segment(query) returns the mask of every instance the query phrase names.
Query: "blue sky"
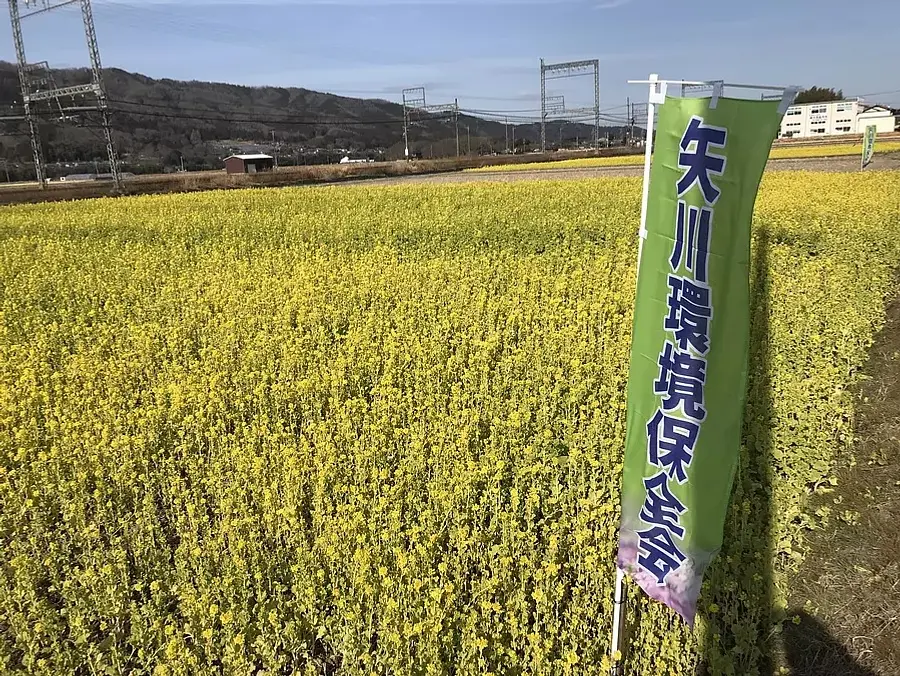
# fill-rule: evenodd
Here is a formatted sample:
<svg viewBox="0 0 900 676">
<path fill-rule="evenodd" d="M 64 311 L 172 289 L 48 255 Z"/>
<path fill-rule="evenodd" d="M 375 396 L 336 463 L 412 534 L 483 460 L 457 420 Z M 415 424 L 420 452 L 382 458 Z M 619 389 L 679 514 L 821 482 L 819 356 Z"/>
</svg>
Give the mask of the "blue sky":
<svg viewBox="0 0 900 676">
<path fill-rule="evenodd" d="M 403 87 L 425 86 L 429 104 L 457 99 L 467 109 L 533 111 L 539 106 L 539 58 L 552 62 L 596 58 L 601 59 L 601 109 L 624 107 L 627 96 L 646 101 L 646 90 L 625 83 L 657 71 L 667 78 L 724 79 L 734 82 L 836 86 L 849 95 L 871 95 L 871 100 L 900 106 L 900 71 L 897 67 L 897 27 L 900 23 L 900 2 L 893 0 L 758 0 L 751 2 L 720 0 L 288 0 L 277 2 L 222 3 L 211 0 L 94 0 L 94 13 L 104 65 L 121 67 L 155 77 L 220 81 L 254 85 L 300 86 L 323 91 L 397 100 Z M 87 65 L 78 5 L 24 21 L 27 57 L 60 66 Z M 552 82 L 549 93 L 565 95 L 568 107 L 592 105 L 591 77 Z M 14 53 L 5 2 L 0 25 L 0 58 L 13 61 Z"/>
</svg>

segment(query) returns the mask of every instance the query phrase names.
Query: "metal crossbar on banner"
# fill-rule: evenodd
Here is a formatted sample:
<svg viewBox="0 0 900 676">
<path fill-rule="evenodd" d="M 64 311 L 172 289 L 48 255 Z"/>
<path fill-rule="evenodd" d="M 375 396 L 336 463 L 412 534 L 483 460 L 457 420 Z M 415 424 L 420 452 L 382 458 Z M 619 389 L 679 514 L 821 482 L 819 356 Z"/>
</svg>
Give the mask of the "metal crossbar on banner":
<svg viewBox="0 0 900 676">
<path fill-rule="evenodd" d="M 723 95 L 725 88 L 763 91 L 781 91 L 781 103 L 779 111 L 782 115 L 793 102 L 799 90 L 797 86 L 774 86 L 727 83 L 721 80 L 708 81 L 698 80 L 671 80 L 659 79 L 657 74 L 651 74 L 648 80 L 628 80 L 627 84 L 645 84 L 649 86 L 648 110 L 642 195 L 638 267 L 640 263 L 643 241 L 647 238 L 646 223 L 647 202 L 649 194 L 649 183 L 656 109 L 665 102 L 669 85 L 676 85 L 682 87 L 682 96 L 687 88 L 703 88 L 712 90 L 712 100 L 710 107 L 714 109 L 718 98 Z"/>
</svg>

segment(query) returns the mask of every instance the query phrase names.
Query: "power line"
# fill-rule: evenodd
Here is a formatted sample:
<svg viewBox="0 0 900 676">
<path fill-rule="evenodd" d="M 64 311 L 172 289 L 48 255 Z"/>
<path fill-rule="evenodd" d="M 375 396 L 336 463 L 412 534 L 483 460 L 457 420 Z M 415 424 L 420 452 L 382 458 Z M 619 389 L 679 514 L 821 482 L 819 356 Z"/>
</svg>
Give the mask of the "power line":
<svg viewBox="0 0 900 676">
<path fill-rule="evenodd" d="M 501 110 L 468 108 L 464 109 L 462 108 L 459 110 L 474 114 L 497 115 L 503 116 L 513 113 L 527 113 L 531 112 L 536 113 L 540 113 L 541 109 L 537 108 L 523 109 L 505 109 Z M 626 109 L 625 105 L 621 105 L 609 108 L 601 109 L 599 113 L 608 113 L 614 111 Z"/>
<path fill-rule="evenodd" d="M 169 119 L 183 119 L 236 124 L 259 124 L 273 126 L 371 126 L 401 124 L 403 119 L 391 118 L 370 120 L 348 119 L 313 119 L 297 116 L 248 116 L 237 111 L 222 111 L 147 102 L 138 102 L 116 99 L 108 99 L 109 104 L 115 104 L 110 108 L 111 112 L 133 116 Z M 525 125 L 540 123 L 540 117 L 534 116 L 489 114 L 485 111 L 459 108 L 460 113 L 476 117 L 487 123 L 504 124 L 507 119 L 514 124 Z M 565 117 L 552 121 L 563 123 L 586 124 L 593 120 L 593 116 L 586 112 L 584 114 Z M 599 119 L 612 124 L 622 125 L 628 122 L 627 117 L 623 115 L 601 115 Z M 452 113 L 448 114 L 432 113 L 420 121 L 449 121 L 453 119 Z M 54 111 L 34 111 L 34 115 L 40 117 L 56 116 Z"/>
<path fill-rule="evenodd" d="M 109 101 L 125 105 L 157 108 L 167 110 L 198 112 L 206 114 L 225 114 L 232 112 L 239 115 L 244 113 L 233 108 L 229 111 L 217 110 L 152 102 L 139 102 L 111 99 Z M 459 107 L 459 111 L 473 116 L 508 116 L 512 113 L 539 112 L 539 109 L 497 110 L 491 110 Z M 600 110 L 601 114 L 623 109 L 626 106 L 619 106 Z M 266 108 L 274 111 L 279 109 L 271 105 L 265 105 Z M 323 121 L 323 123 L 339 123 L 339 121 Z M 515 117 L 527 118 L 530 116 L 520 115 Z M 390 121 L 402 122 L 402 118 Z M 401 106 L 390 101 L 392 105 Z M 533 118 L 539 120 L 538 115 Z M 622 118 L 627 117 L 623 113 Z"/>
<path fill-rule="evenodd" d="M 255 111 L 246 112 L 233 107 L 229 110 L 227 109 L 210 110 L 208 107 L 204 108 L 152 102 L 142 102 L 114 99 L 108 99 L 112 102 L 124 105 L 146 107 L 181 112 L 197 112 L 207 114 L 233 114 L 238 115 L 255 114 Z M 283 111 L 283 108 L 271 105 L 263 106 L 273 112 Z M 402 119 L 390 120 L 391 121 L 402 122 Z M 218 107 L 218 103 L 209 105 Z M 324 123 L 330 123 L 331 121 L 325 120 Z M 252 105 L 256 108 L 256 103 Z"/>
<path fill-rule="evenodd" d="M 226 111 L 148 102 L 138 102 L 115 99 L 109 99 L 110 103 L 118 104 L 129 108 L 116 108 L 118 112 L 136 116 L 167 117 L 239 123 L 275 124 L 298 125 L 342 125 L 359 126 L 403 123 L 402 118 L 369 120 L 312 119 L 292 116 L 276 117 L 248 117 L 236 110 Z M 452 119 L 452 114 L 444 115 L 431 113 L 425 120 L 443 121 Z M 459 112 L 478 117 L 486 111 L 470 110 L 460 108 Z M 166 114 L 152 110 L 131 110 L 130 108 L 152 108 L 171 112 Z M 481 118 L 488 123 L 496 120 Z M 521 115 L 521 119 L 528 119 Z M 196 115 L 191 113 L 201 113 Z"/>
<path fill-rule="evenodd" d="M 215 122 L 275 125 L 298 125 L 371 126 L 397 124 L 402 124 L 402 118 L 388 118 L 371 120 L 312 118 L 291 115 L 279 116 L 243 114 L 236 110 L 214 110 L 148 102 L 138 102 L 112 98 L 107 101 L 114 105 L 110 110 L 118 113 L 132 116 L 177 119 L 186 119 Z M 453 119 L 452 113 L 442 114 L 438 112 L 429 114 L 420 121 L 448 121 Z M 57 116 L 53 110 L 33 111 L 34 116 L 47 118 Z M 511 116 L 511 120 L 516 120 L 522 123 L 537 122 L 538 117 Z M 486 123 L 500 123 L 495 119 L 488 117 L 478 117 Z M 477 117 L 480 111 L 465 111 L 460 108 L 460 113 L 464 112 Z M 583 116 L 573 116 L 566 121 L 579 121 Z"/>
<path fill-rule="evenodd" d="M 403 119 L 365 120 L 319 120 L 303 119 L 287 117 L 278 119 L 262 117 L 236 117 L 199 115 L 181 111 L 167 113 L 163 112 L 146 110 L 135 110 L 117 107 L 110 107 L 110 111 L 133 116 L 199 120 L 214 122 L 261 124 L 274 126 L 279 125 L 313 126 L 318 125 L 351 126 L 368 126 L 394 124 L 401 124 Z M 32 115 L 36 117 L 57 117 L 55 111 L 33 111 Z M 142 106 L 147 104 L 138 104 L 131 102 L 108 99 L 109 103 L 134 106 Z M 428 119 L 441 120 L 450 119 L 449 117 L 436 116 Z M 203 111 L 209 113 L 218 114 L 214 111 Z"/>
<path fill-rule="evenodd" d="M 539 112 L 540 109 L 535 108 L 523 109 L 507 109 L 499 110 L 477 109 L 464 109 L 460 109 L 469 111 L 467 112 L 476 113 L 504 115 L 514 113 L 518 113 Z"/>
<path fill-rule="evenodd" d="M 539 123 L 541 118 L 537 116 L 511 115 L 468 109 L 460 109 L 460 112 L 480 117 L 480 118 L 490 122 L 498 122 L 507 120 L 521 124 L 534 124 Z M 585 113 L 564 116 L 557 118 L 548 118 L 548 122 L 565 122 L 586 123 L 596 119 L 592 113 L 586 111 Z M 599 116 L 602 121 L 624 125 L 630 121 L 627 115 L 611 115 L 603 114 Z"/>
<path fill-rule="evenodd" d="M 870 97 L 877 96 L 884 96 L 894 94 L 900 94 L 900 89 L 896 90 L 870 93 L 857 95 L 860 98 Z"/>
<path fill-rule="evenodd" d="M 186 112 L 165 112 L 145 110 L 131 110 L 124 108 L 113 108 L 116 112 L 130 115 L 176 119 L 187 119 L 217 122 L 275 125 L 312 126 L 330 125 L 339 126 L 370 126 L 394 124 L 402 124 L 403 120 L 398 118 L 377 120 L 361 120 L 307 119 L 287 117 L 282 118 L 248 117 L 233 117 L 202 115 Z M 141 106 L 146 105 L 110 99 L 110 103 L 115 103 L 120 105 Z M 449 116 L 436 116 L 428 119 L 437 120 L 451 119 Z"/>
</svg>

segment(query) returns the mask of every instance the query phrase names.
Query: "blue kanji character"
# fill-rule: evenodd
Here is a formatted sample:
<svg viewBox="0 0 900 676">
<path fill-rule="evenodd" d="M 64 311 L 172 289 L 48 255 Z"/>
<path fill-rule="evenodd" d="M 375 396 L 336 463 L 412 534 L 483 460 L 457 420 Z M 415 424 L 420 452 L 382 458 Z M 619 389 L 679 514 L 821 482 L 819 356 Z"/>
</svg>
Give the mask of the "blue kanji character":
<svg viewBox="0 0 900 676">
<path fill-rule="evenodd" d="M 648 445 L 648 460 L 651 464 L 664 470 L 669 478 L 683 484 L 687 479 L 687 469 L 691 464 L 700 429 L 700 424 L 666 415 L 658 409 L 647 425 Z"/>
<path fill-rule="evenodd" d="M 693 357 L 690 353 L 677 350 L 673 344 L 667 341 L 658 361 L 660 368 L 658 380 L 654 384 L 654 394 L 663 395 L 663 410 L 672 411 L 681 406 L 685 415 L 699 422 L 703 421 L 706 416 L 704 401 L 704 388 L 706 372 L 706 360 Z"/>
<path fill-rule="evenodd" d="M 667 481 L 668 477 L 665 472 L 661 472 L 655 476 L 643 480 L 644 485 L 647 492 L 645 501 L 640 513 L 640 518 L 649 525 L 657 525 L 665 527 L 675 536 L 682 538 L 684 534 L 684 529 L 679 522 L 679 518 L 687 509 L 669 489 Z"/>
<path fill-rule="evenodd" d="M 648 529 L 636 532 L 639 538 L 639 552 L 637 561 L 639 566 L 654 576 L 659 586 L 663 586 L 669 574 L 678 569 L 687 557 L 678 549 L 669 531 L 661 526 L 654 526 Z"/>
<path fill-rule="evenodd" d="M 711 182 L 710 174 L 722 175 L 726 165 L 726 158 L 709 152 L 709 146 L 724 148 L 727 138 L 727 129 L 705 125 L 702 118 L 693 116 L 684 133 L 680 145 L 682 151 L 679 155 L 679 168 L 686 170 L 677 184 L 678 197 L 682 196 L 698 182 L 707 204 L 714 205 L 722 192 Z"/>
<path fill-rule="evenodd" d="M 696 284 L 690 280 L 679 276 L 669 275 L 668 280 L 670 291 L 668 298 L 669 313 L 664 324 L 666 331 L 674 331 L 680 349 L 686 350 L 689 345 L 701 355 L 705 355 L 709 348 L 709 322 L 712 316 L 712 309 L 710 301 L 710 289 L 704 285 Z"/>
<path fill-rule="evenodd" d="M 684 257 L 686 268 L 694 273 L 696 280 L 704 283 L 708 281 L 708 257 L 711 233 L 711 226 L 713 211 L 706 207 L 699 208 L 690 206 L 680 199 L 677 206 L 676 235 L 670 263 L 673 272 L 677 272 Z"/>
</svg>

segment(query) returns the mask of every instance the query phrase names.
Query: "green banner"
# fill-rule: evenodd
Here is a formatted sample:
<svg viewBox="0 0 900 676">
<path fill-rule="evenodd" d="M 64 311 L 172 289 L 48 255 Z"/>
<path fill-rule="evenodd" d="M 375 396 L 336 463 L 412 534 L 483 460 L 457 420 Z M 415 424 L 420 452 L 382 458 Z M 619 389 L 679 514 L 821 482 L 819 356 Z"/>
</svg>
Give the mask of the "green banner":
<svg viewBox="0 0 900 676">
<path fill-rule="evenodd" d="M 873 125 L 868 125 L 865 130 L 863 149 L 862 167 L 864 168 L 871 162 L 874 151 L 877 127 Z"/>
<path fill-rule="evenodd" d="M 713 109 L 710 98 L 668 98 L 661 106 L 650 178 L 645 240 L 639 266 L 628 389 L 627 425 L 618 563 L 649 596 L 668 605 L 693 626 L 703 574 L 722 544 L 722 532 L 739 454 L 746 391 L 749 339 L 749 259 L 751 219 L 760 180 L 782 118 L 778 102 L 720 98 Z"/>
</svg>

